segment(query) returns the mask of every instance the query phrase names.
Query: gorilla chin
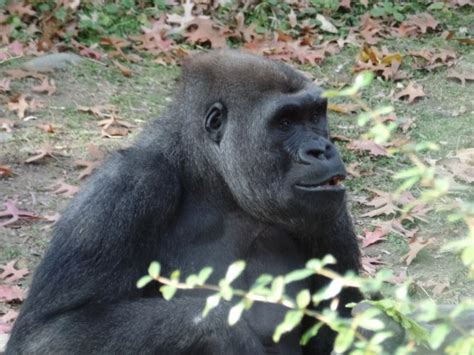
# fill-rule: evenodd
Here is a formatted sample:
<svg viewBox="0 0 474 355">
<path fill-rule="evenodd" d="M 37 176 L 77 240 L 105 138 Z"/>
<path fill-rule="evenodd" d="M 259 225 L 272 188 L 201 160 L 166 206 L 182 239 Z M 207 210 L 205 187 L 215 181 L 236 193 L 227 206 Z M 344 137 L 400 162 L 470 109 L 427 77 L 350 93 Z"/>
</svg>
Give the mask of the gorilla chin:
<svg viewBox="0 0 474 355">
<path fill-rule="evenodd" d="M 305 215 L 311 215 L 310 221 L 318 223 L 316 222 L 328 221 L 337 218 L 339 213 L 344 209 L 340 206 L 344 206 L 346 194 L 346 188 L 342 183 L 345 178 L 345 175 L 337 175 L 318 183 L 311 184 L 307 182 L 297 183 L 293 185 L 293 191 L 296 202 L 300 206 L 300 210 L 304 210 Z"/>
</svg>

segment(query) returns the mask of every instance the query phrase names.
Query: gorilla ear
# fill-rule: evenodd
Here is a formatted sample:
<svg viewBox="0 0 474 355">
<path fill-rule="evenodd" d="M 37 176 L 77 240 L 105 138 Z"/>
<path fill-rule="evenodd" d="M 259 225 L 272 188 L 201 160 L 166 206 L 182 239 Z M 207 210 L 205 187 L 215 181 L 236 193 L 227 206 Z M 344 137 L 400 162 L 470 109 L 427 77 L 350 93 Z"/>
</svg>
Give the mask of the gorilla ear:
<svg viewBox="0 0 474 355">
<path fill-rule="evenodd" d="M 215 102 L 209 109 L 206 114 L 205 119 L 205 129 L 211 139 L 217 143 L 221 141 L 224 131 L 226 120 L 226 109 L 224 105 L 219 102 Z"/>
</svg>

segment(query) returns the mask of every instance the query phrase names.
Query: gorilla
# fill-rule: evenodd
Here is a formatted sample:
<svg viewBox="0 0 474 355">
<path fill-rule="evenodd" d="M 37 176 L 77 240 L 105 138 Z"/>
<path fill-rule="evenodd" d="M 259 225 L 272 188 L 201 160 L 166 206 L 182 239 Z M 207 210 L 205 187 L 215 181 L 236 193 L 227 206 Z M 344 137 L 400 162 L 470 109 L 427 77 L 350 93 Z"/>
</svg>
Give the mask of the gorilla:
<svg viewBox="0 0 474 355">
<path fill-rule="evenodd" d="M 66 210 L 56 226 L 50 246 L 36 272 L 26 301 L 15 324 L 6 354 L 266 354 L 330 354 L 335 335 L 329 328 L 323 329 L 304 348 L 298 343 L 303 332 L 315 323 L 310 318 L 275 344 L 271 339 L 275 326 L 282 321 L 287 310 L 279 305 L 255 304 L 233 328 L 227 325 L 227 314 L 233 302 L 223 302 L 205 318 L 201 317 L 208 292 L 181 291 L 170 301 L 163 300 L 156 283 L 137 290 L 136 281 L 146 273 L 151 260 L 159 260 L 164 275 L 178 268 L 185 275 L 197 272 L 207 265 L 215 270 L 208 282 L 214 283 L 223 277 L 228 265 L 239 259 L 246 260 L 247 268 L 234 285 L 247 290 L 260 274 L 282 275 L 304 266 L 307 260 L 331 254 L 338 260 L 333 269 L 340 273 L 358 270 L 360 255 L 351 220 L 346 207 L 344 181 L 346 173 L 339 154 L 329 137 L 326 99 L 322 97 L 322 90 L 310 80 L 285 64 L 229 50 L 196 55 L 184 64 L 182 77 L 174 100 L 161 116 L 150 124 L 132 146 L 114 153 L 90 179 Z M 293 296 L 304 287 L 314 292 L 329 281 L 315 276 L 291 285 L 287 292 Z M 339 296 L 339 313 L 350 318 L 346 303 L 361 301 L 360 291 L 348 287 Z"/>
</svg>

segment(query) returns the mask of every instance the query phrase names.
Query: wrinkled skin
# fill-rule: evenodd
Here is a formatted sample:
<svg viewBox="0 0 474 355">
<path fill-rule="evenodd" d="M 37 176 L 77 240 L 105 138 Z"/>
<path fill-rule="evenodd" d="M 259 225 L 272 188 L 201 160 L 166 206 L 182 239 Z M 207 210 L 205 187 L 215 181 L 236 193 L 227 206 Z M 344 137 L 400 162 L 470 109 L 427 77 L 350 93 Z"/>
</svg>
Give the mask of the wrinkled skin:
<svg viewBox="0 0 474 355">
<path fill-rule="evenodd" d="M 115 153 L 91 178 L 67 209 L 56 226 L 51 244 L 34 277 L 29 296 L 14 327 L 6 354 L 32 353 L 49 354 L 93 353 L 226 354 L 330 354 L 334 335 L 326 328 L 306 347 L 299 346 L 300 335 L 313 323 L 309 320 L 274 344 L 271 338 L 275 327 L 283 318 L 286 310 L 279 305 L 257 304 L 233 327 L 227 326 L 227 315 L 231 304 L 225 302 L 203 319 L 201 315 L 208 292 L 180 292 L 169 302 L 162 299 L 155 284 L 139 290 L 135 286 L 137 279 L 145 274 L 150 261 L 160 260 L 164 274 L 179 268 L 184 276 L 211 265 L 215 271 L 208 282 L 215 283 L 222 277 L 228 265 L 239 258 L 248 262 L 245 272 L 234 285 L 247 290 L 261 273 L 281 275 L 303 266 L 308 259 L 331 254 L 338 259 L 334 269 L 342 273 L 359 268 L 359 253 L 351 221 L 346 210 L 344 187 L 340 183 L 346 174 L 340 156 L 329 138 L 325 99 L 321 98 L 321 90 L 309 80 L 286 65 L 232 51 L 220 51 L 196 56 L 184 65 L 182 79 L 173 103 L 159 119 L 151 123 L 133 146 Z M 304 287 L 315 291 L 328 281 L 317 277 L 290 285 L 288 292 L 293 296 Z M 344 304 L 362 299 L 355 289 L 344 289 L 340 297 L 339 308 L 341 315 L 351 316 Z"/>
</svg>

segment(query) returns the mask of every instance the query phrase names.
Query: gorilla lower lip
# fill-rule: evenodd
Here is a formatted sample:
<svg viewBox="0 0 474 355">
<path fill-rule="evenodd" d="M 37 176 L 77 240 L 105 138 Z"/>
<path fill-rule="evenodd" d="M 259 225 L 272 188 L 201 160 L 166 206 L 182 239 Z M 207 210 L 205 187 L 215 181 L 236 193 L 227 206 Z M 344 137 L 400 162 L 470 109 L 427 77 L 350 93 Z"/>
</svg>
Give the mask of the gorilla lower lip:
<svg viewBox="0 0 474 355">
<path fill-rule="evenodd" d="M 337 175 L 335 176 L 334 176 L 329 179 L 319 183 L 310 184 L 306 183 L 296 184 L 295 187 L 299 188 L 299 189 L 311 191 L 318 190 L 339 190 L 344 189 L 344 185 L 342 183 L 343 179 L 344 181 L 344 176 Z"/>
</svg>

